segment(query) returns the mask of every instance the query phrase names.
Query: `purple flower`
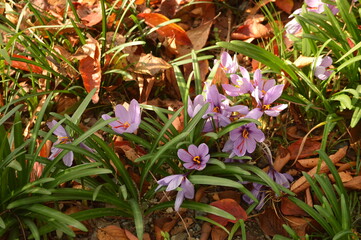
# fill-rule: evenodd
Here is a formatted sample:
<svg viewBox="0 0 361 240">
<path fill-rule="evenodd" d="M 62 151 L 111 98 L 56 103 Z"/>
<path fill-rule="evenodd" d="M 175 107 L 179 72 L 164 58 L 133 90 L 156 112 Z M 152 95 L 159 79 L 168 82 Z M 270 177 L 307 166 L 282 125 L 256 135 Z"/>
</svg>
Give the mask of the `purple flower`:
<svg viewBox="0 0 361 240">
<path fill-rule="evenodd" d="M 225 73 L 235 73 L 238 69 L 239 66 L 236 57 L 236 55 L 235 54 L 232 60 L 232 58 L 227 52 L 223 52 L 221 55 L 220 60 L 220 66 Z M 215 64 L 217 61 L 219 60 L 215 60 Z"/>
<path fill-rule="evenodd" d="M 129 108 L 127 111 L 124 106 L 120 105 L 116 105 L 115 110 L 115 115 L 118 119 L 114 121 L 109 124 L 115 132 L 121 134 L 125 132 L 128 133 L 134 133 L 138 128 L 141 120 L 140 116 L 140 114 L 141 116 L 139 103 L 134 99 L 130 102 Z M 105 120 L 112 118 L 108 115 L 103 113 L 102 118 Z"/>
<path fill-rule="evenodd" d="M 238 96 L 252 91 L 253 87 L 250 81 L 250 77 L 248 71 L 243 67 L 239 67 L 241 73 L 243 77 L 240 77 L 240 76 L 236 74 L 232 74 L 230 75 L 230 79 L 233 84 L 222 84 L 222 86 L 226 92 L 229 96 Z"/>
<path fill-rule="evenodd" d="M 184 162 L 184 167 L 188 169 L 194 169 L 199 170 L 199 171 L 204 169 L 206 165 L 210 158 L 208 146 L 204 143 L 203 143 L 198 146 L 198 147 L 194 145 L 193 144 L 188 147 L 188 152 L 184 149 L 179 149 L 177 153 L 178 157 Z"/>
<path fill-rule="evenodd" d="M 332 72 L 332 71 L 325 69 L 332 65 L 332 58 L 328 56 L 323 57 L 325 58 L 317 58 L 317 59 L 314 71 L 314 75 L 321 80 L 325 80 L 328 79 L 328 78 Z"/>
<path fill-rule="evenodd" d="M 191 199 L 194 197 L 194 187 L 191 182 L 187 179 L 185 175 L 181 174 L 177 174 L 175 175 L 171 175 L 161 179 L 156 182 L 160 185 L 156 188 L 155 192 L 163 186 L 167 186 L 166 191 L 170 191 L 174 190 L 180 186 L 181 190 L 179 190 L 176 197 L 175 206 L 175 210 L 178 211 L 184 199 L 184 198 Z"/>
<path fill-rule="evenodd" d="M 262 76 L 261 70 L 257 69 L 254 73 L 254 78 L 253 85 L 254 89 L 252 92 L 256 91 L 260 92 L 258 93 L 259 98 L 263 98 L 263 97 L 266 93 L 269 90 L 273 87 L 274 87 L 276 83 L 274 79 L 263 79 Z"/>
<path fill-rule="evenodd" d="M 271 107 L 271 104 L 278 99 L 281 95 L 282 94 L 284 85 L 280 84 L 272 87 L 264 94 L 263 99 L 261 99 L 262 92 L 256 89 L 255 90 L 252 94 L 252 95 L 255 99 L 258 105 L 254 110 L 256 112 L 258 111 L 258 115 L 257 113 L 254 114 L 257 116 L 261 117 L 263 113 L 272 117 L 275 117 L 279 115 L 281 111 L 285 109 L 289 105 L 285 104 L 281 104 Z"/>
<path fill-rule="evenodd" d="M 51 149 L 51 154 L 49 157 L 50 160 L 54 160 L 63 150 L 63 149 L 55 147 L 56 145 L 61 144 L 68 144 L 72 143 L 72 139 L 61 125 L 59 125 L 55 130 L 53 133 L 58 137 L 57 141 L 54 143 Z M 73 152 L 69 151 L 63 158 L 63 161 L 66 166 L 71 166 L 73 162 L 74 156 Z M 55 119 L 53 121 L 46 123 L 50 130 L 51 129 L 58 123 Z M 91 152 L 94 152 L 94 150 L 90 148 L 86 145 L 80 142 L 79 146 Z"/>
<path fill-rule="evenodd" d="M 216 128 L 227 126 L 230 122 L 229 118 L 231 113 L 232 112 L 226 110 L 229 106 L 229 101 L 224 95 L 220 94 L 218 90 L 216 85 L 212 85 L 208 88 L 206 100 L 210 103 L 210 111 L 205 114 L 206 115 L 202 117 L 204 118 L 208 118 L 206 122 L 203 130 L 204 132 L 208 132 L 214 130 L 214 126 Z"/>
<path fill-rule="evenodd" d="M 193 103 L 190 98 L 189 96 L 188 99 L 188 106 L 187 110 L 188 114 L 191 118 L 195 116 L 206 103 L 207 103 L 204 98 L 203 95 L 197 95 L 194 99 Z M 206 113 L 211 111 L 210 105 Z"/>
<path fill-rule="evenodd" d="M 264 133 L 259 129 L 257 127 L 254 123 L 248 123 L 231 131 L 230 134 L 230 138 L 226 143 L 222 151 L 225 152 L 229 152 L 230 149 L 232 149 L 232 153 L 231 153 L 230 157 L 233 157 L 235 155 L 239 156 L 243 156 L 247 153 L 251 153 L 255 150 L 257 142 L 261 142 L 264 141 L 265 137 Z"/>
</svg>

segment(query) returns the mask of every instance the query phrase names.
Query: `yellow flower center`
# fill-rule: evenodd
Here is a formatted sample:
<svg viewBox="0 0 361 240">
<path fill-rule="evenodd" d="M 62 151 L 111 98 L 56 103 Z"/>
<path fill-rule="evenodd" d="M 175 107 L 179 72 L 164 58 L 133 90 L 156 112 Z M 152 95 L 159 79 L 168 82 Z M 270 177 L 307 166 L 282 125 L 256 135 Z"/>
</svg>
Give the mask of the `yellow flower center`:
<svg viewBox="0 0 361 240">
<path fill-rule="evenodd" d="M 59 137 L 57 138 L 61 141 L 59 142 L 64 144 L 68 142 L 71 142 L 71 139 L 69 137 L 65 136 L 66 137 Z"/>
<path fill-rule="evenodd" d="M 213 112 L 220 113 L 220 108 L 218 107 L 214 107 L 213 110 Z"/>
<path fill-rule="evenodd" d="M 246 139 L 249 137 L 249 131 L 248 133 L 247 129 L 244 129 L 242 133 L 243 138 L 247 138 Z"/>
<path fill-rule="evenodd" d="M 192 159 L 195 163 L 200 164 L 201 164 L 200 157 L 201 156 L 194 156 L 196 157 L 192 157 L 194 158 Z"/>
<path fill-rule="evenodd" d="M 262 108 L 264 110 L 269 110 L 270 109 L 270 105 L 263 105 Z"/>
</svg>

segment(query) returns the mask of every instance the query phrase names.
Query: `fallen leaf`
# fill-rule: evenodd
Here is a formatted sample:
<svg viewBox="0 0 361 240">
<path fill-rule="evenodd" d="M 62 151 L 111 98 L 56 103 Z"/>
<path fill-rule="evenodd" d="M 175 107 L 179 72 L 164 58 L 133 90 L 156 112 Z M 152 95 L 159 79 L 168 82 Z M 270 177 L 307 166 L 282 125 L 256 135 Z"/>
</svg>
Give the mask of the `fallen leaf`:
<svg viewBox="0 0 361 240">
<path fill-rule="evenodd" d="M 210 205 L 221 209 L 233 215 L 236 219 L 237 220 L 231 220 L 215 215 L 212 214 L 208 214 L 208 217 L 213 220 L 217 222 L 223 226 L 227 225 L 228 222 L 236 223 L 239 219 L 247 220 L 248 217 L 246 212 L 235 200 L 231 199 L 221 199 L 221 200 L 210 203 Z"/>
<path fill-rule="evenodd" d="M 302 55 L 300 56 L 295 60 L 294 65 L 299 68 L 302 68 L 311 64 L 315 61 L 315 57 L 311 57 L 303 56 Z"/>
<path fill-rule="evenodd" d="M 280 209 L 283 215 L 290 216 L 309 216 L 306 212 L 297 205 L 290 200 L 286 197 L 282 197 L 281 201 L 281 205 Z"/>
<path fill-rule="evenodd" d="M 12 60 L 11 63 L 11 67 L 26 71 L 41 74 L 43 70 L 42 69 L 42 68 L 36 65 L 26 62 L 19 60 Z M 32 61 L 31 57 L 28 57 L 16 54 L 13 54 L 12 57 L 16 59 L 17 58 L 24 59 L 30 61 Z"/>
<path fill-rule="evenodd" d="M 248 23 L 245 22 L 245 24 L 238 27 L 231 35 L 232 39 L 241 40 L 245 40 L 251 38 L 263 38 L 271 36 L 271 29 L 257 21 L 248 21 Z"/>
<path fill-rule="evenodd" d="M 292 160 L 296 159 L 297 156 L 300 150 L 301 149 L 302 149 L 298 157 L 299 158 L 304 158 L 312 156 L 317 154 L 315 151 L 320 149 L 321 144 L 319 141 L 309 140 L 305 141 L 303 146 L 302 147 L 303 138 L 298 140 L 293 143 L 287 148 L 291 155 L 290 159 Z"/>
<path fill-rule="evenodd" d="M 361 190 L 361 176 L 357 176 L 355 177 L 351 180 L 345 183 L 344 182 L 344 187 L 351 190 Z"/>
<path fill-rule="evenodd" d="M 353 178 L 350 172 L 339 172 L 339 177 L 340 175 L 341 180 L 343 183 L 351 181 Z M 328 176 L 332 182 L 335 182 L 335 179 L 333 175 L 331 174 L 328 175 Z"/>
<path fill-rule="evenodd" d="M 187 34 L 193 45 L 193 49 L 195 50 L 199 50 L 203 48 L 206 44 L 208 39 L 211 27 L 213 25 L 213 21 L 210 21 L 188 31 L 187 30 Z"/>
<path fill-rule="evenodd" d="M 135 236 L 129 231 L 125 229 L 124 230 L 125 234 L 128 239 L 131 240 L 137 240 L 139 239 Z"/>
<path fill-rule="evenodd" d="M 275 5 L 282 10 L 288 14 L 291 14 L 294 6 L 294 4 L 293 0 L 276 0 Z"/>
<path fill-rule="evenodd" d="M 127 235 L 126 237 L 125 231 L 121 228 L 117 226 L 113 225 L 109 225 L 109 226 L 102 228 L 98 229 L 97 234 L 98 240 L 128 240 Z"/>
<path fill-rule="evenodd" d="M 101 22 L 102 20 L 102 14 L 101 5 L 98 1 L 98 3 L 92 5 L 87 3 L 80 3 L 76 4 L 77 8 L 77 13 L 83 24 L 88 27 L 93 26 Z"/>
<path fill-rule="evenodd" d="M 166 37 L 174 37 L 177 44 L 182 45 L 192 45 L 192 44 L 184 29 L 175 23 L 172 23 L 165 26 L 161 27 L 156 30 L 159 35 Z M 157 13 L 141 13 L 136 16 L 146 19 L 145 20 L 146 24 L 152 27 L 155 27 L 169 20 L 167 17 L 161 14 Z"/>
<path fill-rule="evenodd" d="M 282 236 L 287 236 L 287 233 L 282 226 L 285 222 L 283 218 L 281 218 L 280 214 L 276 214 L 275 209 L 269 207 L 269 208 L 264 209 L 266 210 L 262 214 L 258 216 L 259 222 L 260 227 L 266 235 L 273 236 L 277 234 L 284 235 Z"/>
<path fill-rule="evenodd" d="M 311 223 L 312 219 L 310 218 L 303 217 L 299 217 L 287 216 L 286 219 L 291 228 L 296 232 L 297 236 L 301 237 L 302 240 L 305 235 L 306 235 L 306 230 L 309 224 Z"/>
<path fill-rule="evenodd" d="M 146 54 L 142 53 L 137 64 L 136 63 L 134 71 L 137 73 L 155 76 L 167 69 L 171 68 L 172 66 L 167 62 L 161 58 L 153 56 L 152 54 Z"/>
<path fill-rule="evenodd" d="M 336 165 L 339 167 L 338 170 L 339 172 L 344 171 L 356 166 L 356 162 L 354 161 L 351 162 L 343 163 Z"/>
<path fill-rule="evenodd" d="M 312 168 L 318 165 L 318 164 L 320 160 L 319 158 L 309 158 L 307 159 L 303 159 L 297 160 L 301 165 L 302 166 L 306 168 Z"/>
<path fill-rule="evenodd" d="M 310 185 L 304 176 L 302 176 L 292 184 L 290 190 L 296 193 L 302 192 L 303 190 L 307 189 Z M 334 154 L 329 156 L 329 157 L 334 164 L 341 160 L 346 154 L 348 146 L 344 146 L 346 147 L 341 148 Z M 319 174 L 322 173 L 326 173 L 330 170 L 329 169 L 326 163 L 322 162 L 318 172 L 318 166 L 315 167 L 306 173 L 312 177 L 317 173 Z"/>
<path fill-rule="evenodd" d="M 156 239 L 159 240 L 164 238 L 161 235 L 161 231 L 166 232 L 167 232 L 171 231 L 173 227 L 174 227 L 177 222 L 177 219 L 175 219 L 168 217 L 162 217 L 154 220 L 154 224 Z"/>
<path fill-rule="evenodd" d="M 277 153 L 273 166 L 276 171 L 281 172 L 282 168 L 286 165 L 291 158 L 291 155 L 289 151 L 285 148 L 281 146 L 277 149 Z"/>
<path fill-rule="evenodd" d="M 96 91 L 92 98 L 92 101 L 95 105 L 99 100 L 99 93 L 101 81 L 101 66 L 100 61 L 101 53 L 100 46 L 97 40 L 88 35 L 88 39 L 86 40 L 86 44 L 82 46 L 79 57 L 80 58 L 79 67 L 79 71 L 82 77 L 84 86 L 88 94 L 92 89 L 96 88 Z"/>
<path fill-rule="evenodd" d="M 211 237 L 212 240 L 224 240 L 226 239 L 228 235 L 227 232 L 226 232 L 222 229 L 217 226 L 213 226 L 212 228 Z"/>
<path fill-rule="evenodd" d="M 202 226 L 200 240 L 208 240 L 212 230 L 212 228 L 210 224 L 211 223 L 205 222 L 204 222 Z"/>
</svg>

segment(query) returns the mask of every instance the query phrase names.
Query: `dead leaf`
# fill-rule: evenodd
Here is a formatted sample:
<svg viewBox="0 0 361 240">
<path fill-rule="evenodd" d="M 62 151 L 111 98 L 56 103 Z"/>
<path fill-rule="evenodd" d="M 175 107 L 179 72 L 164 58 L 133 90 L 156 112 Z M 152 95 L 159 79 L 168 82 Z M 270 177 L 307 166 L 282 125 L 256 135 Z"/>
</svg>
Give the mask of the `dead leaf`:
<svg viewBox="0 0 361 240">
<path fill-rule="evenodd" d="M 311 64 L 315 61 L 315 57 L 311 57 L 303 56 L 302 55 L 300 56 L 295 60 L 294 65 L 299 68 L 302 68 Z"/>
<path fill-rule="evenodd" d="M 98 3 L 94 4 L 82 3 L 78 3 L 76 4 L 77 8 L 77 13 L 83 24 L 88 27 L 93 26 L 97 24 L 102 21 L 102 14 L 101 5 L 99 1 Z"/>
<path fill-rule="evenodd" d="M 356 166 L 356 162 L 354 161 L 351 162 L 343 163 L 336 165 L 339 167 L 338 170 L 339 172 L 344 171 Z"/>
<path fill-rule="evenodd" d="M 361 176 L 357 176 L 355 177 L 351 180 L 345 183 L 344 182 L 344 187 L 351 190 L 361 190 Z"/>
<path fill-rule="evenodd" d="M 124 230 L 125 234 L 128 239 L 131 240 L 137 240 L 139 239 L 135 236 L 129 231 L 125 229 Z"/>
<path fill-rule="evenodd" d="M 320 160 L 319 158 L 309 158 L 307 159 L 303 159 L 297 160 L 301 165 L 302 166 L 306 168 L 312 168 L 318 165 L 318 164 Z"/>
<path fill-rule="evenodd" d="M 82 53 L 78 53 L 78 58 L 80 58 L 79 67 L 79 71 L 82 77 L 84 86 L 88 94 L 92 89 L 96 88 L 96 91 L 92 98 L 92 101 L 95 105 L 99 100 L 99 93 L 101 81 L 101 66 L 100 61 L 101 53 L 100 46 L 97 40 L 93 38 L 88 34 L 87 36 L 88 38 L 85 45 L 83 45 L 80 51 Z"/>
<path fill-rule="evenodd" d="M 287 216 L 286 219 L 291 227 L 296 232 L 297 236 L 301 237 L 301 238 L 306 235 L 306 230 L 308 225 L 311 223 L 312 219 L 310 218 L 303 217 L 299 217 Z"/>
<path fill-rule="evenodd" d="M 170 232 L 175 225 L 177 221 L 177 219 L 173 219 L 169 217 L 163 217 L 154 220 L 154 224 L 156 239 L 159 240 L 164 238 L 161 235 L 161 231 L 166 232 Z"/>
<path fill-rule="evenodd" d="M 126 237 L 125 231 L 121 228 L 117 226 L 113 225 L 109 225 L 109 226 L 102 228 L 98 229 L 97 234 L 98 239 L 101 240 L 128 240 L 127 235 Z"/>
<path fill-rule="evenodd" d="M 251 38 L 261 38 L 270 37 L 271 35 L 271 28 L 262 24 L 260 19 L 261 19 L 260 15 L 255 15 L 250 18 L 246 20 L 244 24 L 238 27 L 231 35 L 232 39 L 243 40 L 245 40 Z"/>
<path fill-rule="evenodd" d="M 343 183 L 351 181 L 353 178 L 350 172 L 339 172 L 339 177 L 340 175 L 341 180 Z M 328 175 L 328 176 L 332 182 L 335 182 L 335 179 L 333 175 L 331 174 Z"/>
<path fill-rule="evenodd" d="M 228 235 L 227 232 L 226 232 L 222 229 L 216 226 L 214 226 L 212 227 L 211 238 L 213 240 L 224 240 L 226 239 Z"/>
<path fill-rule="evenodd" d="M 155 76 L 167 69 L 171 68 L 172 66 L 167 62 L 161 58 L 156 57 L 151 54 L 146 54 L 142 53 L 137 64 L 136 63 L 134 71 L 138 73 L 148 75 Z"/>
<path fill-rule="evenodd" d="M 204 222 L 202 226 L 200 240 L 208 240 L 212 230 L 212 228 L 210 224 L 211 223 L 205 222 Z"/>
<path fill-rule="evenodd" d="M 281 146 L 277 149 L 277 153 L 273 166 L 276 171 L 281 172 L 282 168 L 286 165 L 291 158 L 291 156 L 290 152 L 286 149 L 283 147 Z"/>
<path fill-rule="evenodd" d="M 207 42 L 209 35 L 212 24 L 213 26 L 213 21 L 210 21 L 203 24 L 198 27 L 192 29 L 186 32 L 193 45 L 193 49 L 195 50 L 199 50 L 203 48 Z"/>
<path fill-rule="evenodd" d="M 308 141 L 305 141 L 300 154 L 298 157 L 299 158 L 304 158 L 309 157 L 313 155 L 317 155 L 317 153 L 315 151 L 320 149 L 321 143 L 318 141 L 310 140 L 306 140 Z M 293 143 L 287 148 L 291 155 L 290 159 L 292 160 L 296 159 L 297 156 L 302 145 L 303 139 L 299 139 Z"/>
<path fill-rule="evenodd" d="M 12 60 L 11 63 L 11 67 L 26 71 L 41 74 L 43 70 L 42 69 L 42 68 L 36 65 L 22 61 L 18 60 Z M 13 54 L 12 57 L 15 58 L 26 59 L 24 60 L 32 61 L 31 57 L 28 57 L 16 54 Z M 8 64 L 7 62 L 6 64 Z"/>
<path fill-rule="evenodd" d="M 275 209 L 268 207 L 270 208 L 265 209 L 264 213 L 258 216 L 259 221 L 260 225 L 261 228 L 266 235 L 275 236 L 273 235 L 279 234 L 287 237 L 287 233 L 282 226 L 285 222 L 283 218 L 281 218 L 280 214 L 275 214 Z"/>
<path fill-rule="evenodd" d="M 290 200 L 286 197 L 282 197 L 281 201 L 281 205 L 280 209 L 283 215 L 290 216 L 309 216 L 306 212 L 297 205 Z"/>
<path fill-rule="evenodd" d="M 165 26 L 161 27 L 156 30 L 159 35 L 166 37 L 174 37 L 177 44 L 182 45 L 192 45 L 192 44 L 184 29 L 175 23 L 172 23 Z M 164 22 L 169 21 L 169 19 L 165 16 L 161 14 L 157 13 L 141 13 L 136 16 L 146 19 L 145 20 L 146 24 L 152 27 L 155 27 Z"/>
<path fill-rule="evenodd" d="M 291 14 L 294 6 L 294 4 L 293 0 L 276 0 L 275 5 L 282 10 L 288 14 Z"/>
<path fill-rule="evenodd" d="M 292 184 L 290 190 L 294 192 L 294 193 L 298 193 L 304 190 L 310 186 L 310 185 L 304 176 L 302 176 Z M 341 148 L 334 154 L 329 156 L 329 157 L 334 164 L 341 160 L 346 154 L 348 146 L 344 146 L 346 147 Z M 330 170 L 329 169 L 326 163 L 322 162 L 319 170 L 317 173 L 317 166 L 307 172 L 312 178 L 316 173 L 320 174 L 321 173 L 326 173 Z"/>
<path fill-rule="evenodd" d="M 236 222 L 240 219 L 247 220 L 248 217 L 246 212 L 235 200 L 231 199 L 224 199 L 210 203 L 210 205 L 221 209 L 233 215 L 236 219 L 237 220 L 230 220 L 216 215 L 210 214 L 208 214 L 208 217 L 213 220 L 224 226 L 229 222 L 235 223 Z"/>
</svg>

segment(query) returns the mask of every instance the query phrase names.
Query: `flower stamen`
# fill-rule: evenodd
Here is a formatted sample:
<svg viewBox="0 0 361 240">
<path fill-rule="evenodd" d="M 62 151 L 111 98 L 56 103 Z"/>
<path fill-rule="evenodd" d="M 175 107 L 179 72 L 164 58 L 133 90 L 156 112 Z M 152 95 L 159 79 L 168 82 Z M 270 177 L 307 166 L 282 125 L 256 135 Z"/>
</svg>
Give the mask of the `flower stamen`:
<svg viewBox="0 0 361 240">
<path fill-rule="evenodd" d="M 113 128 L 121 128 L 126 129 L 130 127 L 130 124 L 127 122 L 123 123 L 119 121 L 117 121 L 120 125 Z"/>
<path fill-rule="evenodd" d="M 195 156 L 195 158 L 194 156 L 192 160 L 196 163 L 199 164 L 201 164 L 200 156 Z"/>
<path fill-rule="evenodd" d="M 269 110 L 270 109 L 270 105 L 263 105 L 262 108 L 264 110 Z"/>
<path fill-rule="evenodd" d="M 247 138 L 246 139 L 249 137 L 249 131 L 248 133 L 247 129 L 244 129 L 242 133 L 243 138 Z"/>
</svg>

